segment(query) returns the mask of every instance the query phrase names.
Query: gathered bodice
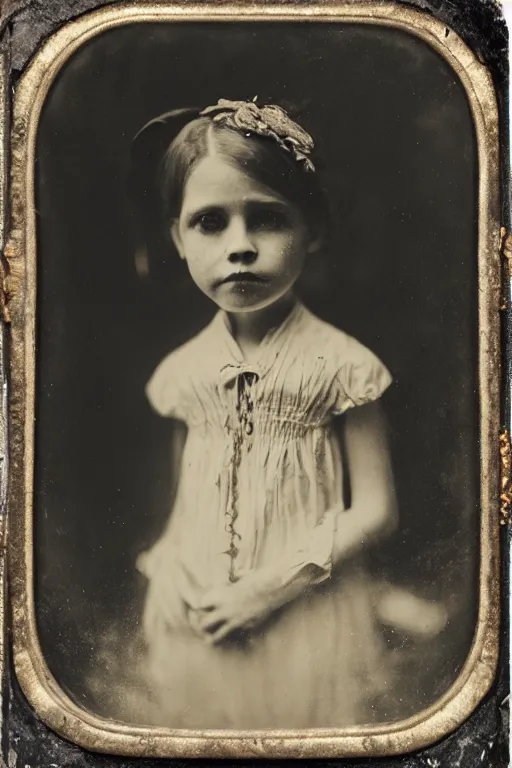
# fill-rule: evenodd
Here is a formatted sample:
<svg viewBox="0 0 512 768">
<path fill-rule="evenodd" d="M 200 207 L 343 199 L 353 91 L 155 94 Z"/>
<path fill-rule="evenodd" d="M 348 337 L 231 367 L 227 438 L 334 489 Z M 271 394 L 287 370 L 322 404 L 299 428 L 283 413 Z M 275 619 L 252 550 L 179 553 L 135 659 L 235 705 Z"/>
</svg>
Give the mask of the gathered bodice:
<svg viewBox="0 0 512 768">
<path fill-rule="evenodd" d="M 255 361 L 248 364 L 231 333 L 227 316 L 220 311 L 205 329 L 190 341 L 167 356 L 158 366 L 147 387 L 148 398 L 158 413 L 185 421 L 189 429 L 202 425 L 223 430 L 236 424 L 241 389 L 251 388 L 256 417 L 262 429 L 272 431 L 271 425 L 286 424 L 317 427 L 355 405 L 359 405 L 379 397 L 391 381 L 389 372 L 373 353 L 352 337 L 317 318 L 298 301 L 282 324 L 268 333 L 260 344 L 259 353 Z"/>
</svg>

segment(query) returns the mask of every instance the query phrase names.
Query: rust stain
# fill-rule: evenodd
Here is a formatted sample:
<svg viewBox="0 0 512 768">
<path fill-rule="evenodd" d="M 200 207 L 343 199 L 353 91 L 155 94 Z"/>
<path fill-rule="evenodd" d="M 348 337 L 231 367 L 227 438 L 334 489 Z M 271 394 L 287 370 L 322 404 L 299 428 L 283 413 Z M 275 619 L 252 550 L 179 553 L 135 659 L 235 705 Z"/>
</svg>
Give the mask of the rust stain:
<svg viewBox="0 0 512 768">
<path fill-rule="evenodd" d="M 512 507 L 512 447 L 508 430 L 504 430 L 500 435 L 500 456 L 501 462 L 500 497 L 500 525 L 510 525 L 511 521 Z"/>
</svg>

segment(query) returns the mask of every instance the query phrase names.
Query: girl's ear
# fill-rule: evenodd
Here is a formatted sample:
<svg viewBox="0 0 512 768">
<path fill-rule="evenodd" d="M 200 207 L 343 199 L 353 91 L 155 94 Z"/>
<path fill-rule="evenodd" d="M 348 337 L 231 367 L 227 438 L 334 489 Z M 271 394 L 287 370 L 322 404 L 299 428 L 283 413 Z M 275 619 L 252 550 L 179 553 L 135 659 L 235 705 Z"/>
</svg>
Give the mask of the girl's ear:
<svg viewBox="0 0 512 768">
<path fill-rule="evenodd" d="M 307 255 L 314 254 L 320 251 L 325 244 L 326 229 L 323 222 L 318 222 L 309 227 L 307 250 Z"/>
<path fill-rule="evenodd" d="M 171 237 L 175 247 L 181 259 L 185 260 L 185 255 L 183 247 L 182 239 L 179 230 L 179 220 L 175 219 L 171 226 Z"/>
<path fill-rule="evenodd" d="M 322 248 L 323 238 L 320 234 L 310 239 L 307 247 L 307 251 L 308 255 L 316 253 Z"/>
</svg>

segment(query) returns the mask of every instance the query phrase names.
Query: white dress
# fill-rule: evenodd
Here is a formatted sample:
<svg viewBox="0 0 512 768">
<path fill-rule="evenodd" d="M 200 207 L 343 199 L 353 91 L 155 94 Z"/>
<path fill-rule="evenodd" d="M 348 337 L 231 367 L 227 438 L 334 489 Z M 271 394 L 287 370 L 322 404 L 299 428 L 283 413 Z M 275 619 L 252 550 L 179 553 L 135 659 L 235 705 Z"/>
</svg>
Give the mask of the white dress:
<svg viewBox="0 0 512 768">
<path fill-rule="evenodd" d="M 338 440 L 332 428 L 334 416 L 379 397 L 391 382 L 390 374 L 375 355 L 353 338 L 321 320 L 298 302 L 281 326 L 264 337 L 256 363 L 246 364 L 222 311 L 198 336 L 163 359 L 149 382 L 146 394 L 159 414 L 184 421 L 188 428 L 178 489 L 167 528 L 155 546 L 141 557 L 139 567 L 149 580 L 145 611 L 145 628 L 154 693 L 159 697 L 160 725 L 178 728 L 282 728 L 341 727 L 370 721 L 372 696 L 385 684 L 371 590 L 360 558 L 353 558 L 331 573 L 334 516 L 329 510 L 343 508 L 342 462 Z M 316 566 L 316 586 L 282 610 L 263 626 L 216 646 L 207 645 L 195 631 L 182 596 L 183 568 L 192 580 L 198 597 L 216 585 L 227 585 L 251 569 L 277 564 Z"/>
</svg>

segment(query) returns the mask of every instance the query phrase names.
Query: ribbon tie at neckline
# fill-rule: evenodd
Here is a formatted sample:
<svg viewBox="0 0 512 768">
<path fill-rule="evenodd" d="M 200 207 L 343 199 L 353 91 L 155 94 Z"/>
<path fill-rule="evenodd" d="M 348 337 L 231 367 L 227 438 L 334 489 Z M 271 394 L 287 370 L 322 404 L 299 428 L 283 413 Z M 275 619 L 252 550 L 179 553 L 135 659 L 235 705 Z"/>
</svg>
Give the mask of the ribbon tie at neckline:
<svg viewBox="0 0 512 768">
<path fill-rule="evenodd" d="M 235 381 L 240 375 L 249 374 L 255 377 L 255 381 L 260 380 L 261 375 L 254 365 L 230 363 L 222 367 L 220 374 L 222 383 L 226 388 Z"/>
</svg>

